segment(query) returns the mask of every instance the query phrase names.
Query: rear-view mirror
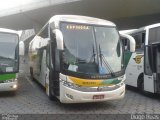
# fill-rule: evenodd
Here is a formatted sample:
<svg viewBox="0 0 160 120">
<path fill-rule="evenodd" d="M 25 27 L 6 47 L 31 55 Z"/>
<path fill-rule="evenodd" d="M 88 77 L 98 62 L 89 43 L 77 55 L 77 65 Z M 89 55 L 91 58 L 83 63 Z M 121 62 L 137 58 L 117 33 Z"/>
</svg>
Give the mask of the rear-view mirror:
<svg viewBox="0 0 160 120">
<path fill-rule="evenodd" d="M 59 50 L 63 50 L 64 49 L 63 42 L 63 36 L 62 32 L 58 29 L 54 29 L 56 30 L 53 30 L 53 32 L 56 36 L 57 47 Z"/>
</svg>

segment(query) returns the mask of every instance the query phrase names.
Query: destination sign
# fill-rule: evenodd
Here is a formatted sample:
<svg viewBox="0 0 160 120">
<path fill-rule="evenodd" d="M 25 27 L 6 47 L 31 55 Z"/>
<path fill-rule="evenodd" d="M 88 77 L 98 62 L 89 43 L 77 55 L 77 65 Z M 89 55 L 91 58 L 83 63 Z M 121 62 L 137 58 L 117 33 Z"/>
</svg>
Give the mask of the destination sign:
<svg viewBox="0 0 160 120">
<path fill-rule="evenodd" d="M 71 30 L 89 30 L 89 26 L 83 25 L 68 25 L 67 24 L 66 29 Z"/>
</svg>

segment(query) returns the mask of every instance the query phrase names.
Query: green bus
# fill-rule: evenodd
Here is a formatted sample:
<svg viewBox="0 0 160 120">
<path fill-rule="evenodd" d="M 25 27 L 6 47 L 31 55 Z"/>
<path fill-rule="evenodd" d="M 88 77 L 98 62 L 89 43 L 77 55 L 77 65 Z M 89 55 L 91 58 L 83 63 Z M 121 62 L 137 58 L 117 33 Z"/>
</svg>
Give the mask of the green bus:
<svg viewBox="0 0 160 120">
<path fill-rule="evenodd" d="M 16 91 L 18 86 L 18 82 L 17 77 L 18 79 L 19 65 L 19 35 L 17 31 L 12 30 L 8 29 L 0 28 L 0 91 Z"/>
</svg>

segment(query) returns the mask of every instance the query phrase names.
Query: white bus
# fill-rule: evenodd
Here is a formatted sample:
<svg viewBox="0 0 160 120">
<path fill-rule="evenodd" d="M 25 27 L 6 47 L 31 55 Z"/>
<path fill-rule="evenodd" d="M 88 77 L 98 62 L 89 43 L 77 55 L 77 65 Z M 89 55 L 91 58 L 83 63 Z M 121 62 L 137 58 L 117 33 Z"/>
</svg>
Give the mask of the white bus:
<svg viewBox="0 0 160 120">
<path fill-rule="evenodd" d="M 111 22 L 104 20 L 96 18 L 82 16 L 68 15 L 55 15 L 45 25 L 29 44 L 29 60 L 31 77 L 36 79 L 40 84 L 46 88 L 46 92 L 50 99 L 54 99 L 58 98 L 62 103 L 69 103 L 92 102 L 103 101 L 123 98 L 125 94 L 125 70 L 124 66 L 122 44 L 120 40 L 119 34 L 116 28 L 116 25 Z"/>
<path fill-rule="evenodd" d="M 136 49 L 134 53 L 129 52 L 126 48 L 126 50 L 125 54 L 126 66 L 126 84 L 131 86 L 136 87 L 142 92 L 147 91 L 147 92 L 156 93 L 160 93 L 160 23 L 157 24 L 149 25 L 127 33 L 128 34 L 135 38 L 136 44 Z M 127 40 L 125 43 L 127 49 L 127 46 L 129 49 L 129 47 Z M 128 59 L 128 57 L 131 57 L 131 59 Z"/>
<path fill-rule="evenodd" d="M 17 89 L 18 83 L 17 76 L 18 78 L 19 64 L 19 36 L 17 31 L 1 28 L 0 29 L 0 91 L 16 91 Z"/>
</svg>

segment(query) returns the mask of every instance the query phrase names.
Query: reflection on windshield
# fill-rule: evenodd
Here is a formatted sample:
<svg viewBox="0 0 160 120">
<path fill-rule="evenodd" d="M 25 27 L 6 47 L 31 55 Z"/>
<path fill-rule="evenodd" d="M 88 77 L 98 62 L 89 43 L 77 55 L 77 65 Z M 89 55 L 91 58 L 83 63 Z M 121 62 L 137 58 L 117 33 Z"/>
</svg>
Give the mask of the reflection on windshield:
<svg viewBox="0 0 160 120">
<path fill-rule="evenodd" d="M 107 61 L 105 57 L 102 53 L 101 51 L 101 47 L 99 44 L 99 56 L 100 60 L 99 73 L 101 74 L 105 74 L 107 69 L 109 73 L 113 76 L 114 76 L 114 73 L 112 69 Z"/>
<path fill-rule="evenodd" d="M 18 36 L 14 34 L 4 33 L 0 33 L 0 72 L 10 72 L 17 71 L 18 69 L 18 50 L 17 45 L 18 47 Z"/>
<path fill-rule="evenodd" d="M 108 71 L 108 73 L 111 72 L 111 73 L 121 71 L 122 67 L 121 64 L 122 66 L 122 49 L 121 44 L 119 40 L 119 36 L 115 28 L 103 27 L 95 27 L 95 31 L 96 41 L 100 48 L 102 50 L 100 51 L 103 56 L 104 60 L 107 62 L 109 67 L 107 67 L 111 70 Z M 105 66 L 105 63 L 103 62 L 102 66 Z M 107 72 L 107 70 L 105 71 Z"/>
<path fill-rule="evenodd" d="M 121 71 L 122 67 L 122 49 L 121 44 L 119 41 L 119 36 L 116 29 L 111 27 L 97 27 L 85 25 L 61 23 L 61 29 L 63 34 L 64 40 L 64 68 L 68 70 L 82 73 L 91 74 L 95 73 L 100 74 L 114 74 L 112 73 L 117 72 Z M 103 63 L 100 55 L 103 55 Z M 106 60 L 108 64 L 106 67 Z"/>
</svg>

